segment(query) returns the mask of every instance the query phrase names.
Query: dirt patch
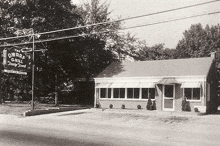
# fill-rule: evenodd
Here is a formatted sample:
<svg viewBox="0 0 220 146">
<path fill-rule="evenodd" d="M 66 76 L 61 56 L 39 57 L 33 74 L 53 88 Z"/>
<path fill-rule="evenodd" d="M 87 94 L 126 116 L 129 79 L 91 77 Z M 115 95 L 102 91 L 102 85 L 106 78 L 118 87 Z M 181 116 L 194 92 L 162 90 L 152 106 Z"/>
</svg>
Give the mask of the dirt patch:
<svg viewBox="0 0 220 146">
<path fill-rule="evenodd" d="M 189 118 L 187 117 L 179 117 L 173 116 L 171 117 L 167 117 L 159 118 L 160 122 L 165 123 L 169 123 L 167 124 L 172 123 L 181 123 L 189 121 Z"/>
</svg>

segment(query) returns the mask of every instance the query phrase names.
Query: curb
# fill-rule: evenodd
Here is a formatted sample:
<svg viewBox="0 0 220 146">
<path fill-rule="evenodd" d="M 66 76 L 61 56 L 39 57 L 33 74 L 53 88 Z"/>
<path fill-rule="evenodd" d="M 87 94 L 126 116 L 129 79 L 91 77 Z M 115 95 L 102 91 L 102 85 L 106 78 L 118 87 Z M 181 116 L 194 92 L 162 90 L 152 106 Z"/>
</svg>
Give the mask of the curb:
<svg viewBox="0 0 220 146">
<path fill-rule="evenodd" d="M 47 114 L 61 112 L 69 111 L 78 110 L 87 109 L 87 107 L 70 107 L 72 108 L 68 107 L 70 108 L 60 108 L 46 109 L 33 110 L 29 110 L 23 113 L 23 116 L 34 116 L 36 115 Z"/>
</svg>

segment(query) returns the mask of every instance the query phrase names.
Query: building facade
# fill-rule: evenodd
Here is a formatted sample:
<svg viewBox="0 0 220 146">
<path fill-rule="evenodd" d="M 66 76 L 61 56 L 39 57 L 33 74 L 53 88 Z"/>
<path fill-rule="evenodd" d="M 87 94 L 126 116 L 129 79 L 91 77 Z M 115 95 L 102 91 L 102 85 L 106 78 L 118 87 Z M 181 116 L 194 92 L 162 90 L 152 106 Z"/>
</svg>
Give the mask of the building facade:
<svg viewBox="0 0 220 146">
<path fill-rule="evenodd" d="M 216 76 L 217 76 L 215 66 L 215 54 L 213 53 L 211 57 L 201 58 L 180 59 L 168 60 L 147 61 L 131 62 L 114 63 L 109 66 L 95 78 L 95 106 L 109 109 L 110 105 L 114 108 L 122 108 L 122 106 L 128 109 L 137 109 L 137 106 L 141 106 L 141 108 L 146 108 L 149 97 L 156 105 L 156 110 L 169 111 L 183 111 L 183 99 L 189 104 L 189 110 L 194 112 L 195 108 L 203 107 L 207 107 L 207 110 L 215 111 L 218 105 L 217 88 L 218 82 Z"/>
</svg>

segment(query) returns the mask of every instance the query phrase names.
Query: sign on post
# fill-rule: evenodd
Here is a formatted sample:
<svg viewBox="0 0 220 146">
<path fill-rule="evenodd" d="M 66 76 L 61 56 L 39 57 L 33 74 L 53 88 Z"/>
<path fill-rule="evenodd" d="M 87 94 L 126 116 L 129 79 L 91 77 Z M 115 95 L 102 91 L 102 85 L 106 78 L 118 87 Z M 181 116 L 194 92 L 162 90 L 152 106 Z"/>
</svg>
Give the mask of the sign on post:
<svg viewBox="0 0 220 146">
<path fill-rule="evenodd" d="M 32 59 L 31 54 L 29 54 L 25 52 L 21 51 L 23 49 L 20 49 L 12 47 L 13 48 L 6 49 L 8 50 L 3 50 L 3 60 L 4 72 L 18 74 L 26 74 L 31 71 L 31 65 Z"/>
</svg>

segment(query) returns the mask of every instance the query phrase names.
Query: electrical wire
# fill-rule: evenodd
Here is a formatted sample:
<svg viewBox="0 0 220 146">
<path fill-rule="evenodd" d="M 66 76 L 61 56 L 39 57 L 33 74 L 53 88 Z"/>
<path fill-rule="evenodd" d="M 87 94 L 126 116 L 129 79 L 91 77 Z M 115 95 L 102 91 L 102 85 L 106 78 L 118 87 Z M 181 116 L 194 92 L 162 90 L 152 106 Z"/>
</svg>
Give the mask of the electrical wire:
<svg viewBox="0 0 220 146">
<path fill-rule="evenodd" d="M 205 13 L 191 16 L 185 17 L 174 19 L 162 21 L 153 23 L 149 23 L 147 24 L 134 26 L 122 28 L 120 29 L 110 30 L 98 32 L 93 33 L 85 34 L 78 35 L 68 36 L 58 38 L 44 39 L 46 40 L 35 41 L 35 43 L 49 42 L 50 41 L 60 40 L 73 38 L 87 36 L 92 35 L 96 35 L 98 34 L 111 32 L 124 30 L 137 28 L 142 27 L 155 25 L 165 23 L 177 21 L 191 18 L 203 16 L 207 15 L 211 15 L 220 13 L 220 11 L 216 11 L 216 12 Z M 6 47 L 22 45 L 32 44 L 34 42 L 25 42 L 23 43 L 12 44 L 0 45 L 0 47 Z"/>
<path fill-rule="evenodd" d="M 124 21 L 138 18 L 149 16 L 165 13 L 173 11 L 175 11 L 183 9 L 190 8 L 198 6 L 205 5 L 210 3 L 219 2 L 220 0 L 214 0 L 212 1 L 207 2 L 191 5 L 177 8 L 161 11 L 152 13 L 136 16 L 126 18 L 110 21 L 98 23 L 93 24 L 89 25 L 82 26 L 70 28 L 57 30 L 45 32 L 40 33 L 36 33 L 39 35 L 43 35 L 53 33 L 65 31 L 70 30 L 80 29 L 83 28 L 95 26 L 105 24 L 111 23 Z M 15 37 L 1 38 L 0 41 L 5 40 L 11 39 L 15 39 L 27 37 L 32 36 L 32 34 L 28 35 L 18 36 Z"/>
</svg>

